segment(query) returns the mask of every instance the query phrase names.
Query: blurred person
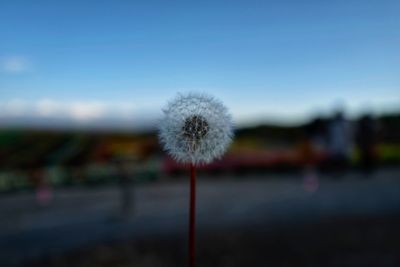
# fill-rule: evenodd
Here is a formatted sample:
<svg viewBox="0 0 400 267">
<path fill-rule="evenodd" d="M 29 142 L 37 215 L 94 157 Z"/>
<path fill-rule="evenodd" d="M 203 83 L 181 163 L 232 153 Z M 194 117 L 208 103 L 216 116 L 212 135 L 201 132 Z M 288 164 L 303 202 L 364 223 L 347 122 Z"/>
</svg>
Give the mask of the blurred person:
<svg viewBox="0 0 400 267">
<path fill-rule="evenodd" d="M 145 164 L 148 160 L 154 153 L 158 147 L 155 147 L 153 142 L 146 140 L 142 140 L 136 152 L 129 155 L 119 155 L 112 156 L 112 152 L 108 150 L 107 157 L 111 157 L 114 164 L 116 168 L 118 177 L 118 184 L 120 188 L 120 215 L 119 213 L 121 219 L 126 219 L 133 214 L 134 204 L 134 180 L 132 176 L 137 174 L 138 168 L 141 164 Z"/>
<path fill-rule="evenodd" d="M 303 185 L 305 190 L 308 191 L 313 192 L 317 190 L 319 186 L 318 168 L 318 164 L 321 158 L 322 150 L 323 152 L 326 142 L 326 134 L 324 122 L 321 118 L 315 118 L 309 125 L 305 126 L 304 133 L 304 138 L 301 147 L 302 162 L 304 167 Z"/>
<path fill-rule="evenodd" d="M 361 169 L 366 176 L 368 176 L 374 171 L 376 158 L 376 126 L 375 122 L 370 114 L 365 114 L 367 115 L 362 116 L 357 123 L 355 137 L 355 139 L 359 153 Z"/>
<path fill-rule="evenodd" d="M 29 175 L 33 185 L 34 186 L 36 203 L 41 207 L 50 204 L 53 198 L 53 194 L 52 189 L 50 185 L 45 178 L 43 172 L 40 168 L 36 168 L 31 171 Z"/>
<path fill-rule="evenodd" d="M 334 116 L 331 120 L 328 127 L 328 150 L 329 162 L 332 170 L 338 175 L 342 175 L 347 168 L 349 163 L 351 143 L 351 131 L 349 123 L 345 120 L 344 111 L 338 110 Z"/>
<path fill-rule="evenodd" d="M 115 158 L 113 161 L 115 165 L 117 170 L 118 180 L 118 184 L 120 188 L 120 218 L 122 219 L 126 218 L 130 216 L 132 212 L 133 200 L 133 183 L 127 166 L 129 162 L 127 159 L 121 158 Z"/>
</svg>

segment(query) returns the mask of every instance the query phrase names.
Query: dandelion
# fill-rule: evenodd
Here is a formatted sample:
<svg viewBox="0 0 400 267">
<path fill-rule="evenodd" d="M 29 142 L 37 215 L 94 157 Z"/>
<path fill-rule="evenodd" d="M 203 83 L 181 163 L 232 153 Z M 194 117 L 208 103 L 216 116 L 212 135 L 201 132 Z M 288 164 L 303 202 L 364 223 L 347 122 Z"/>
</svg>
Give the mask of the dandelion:
<svg viewBox="0 0 400 267">
<path fill-rule="evenodd" d="M 171 102 L 167 106 L 164 110 L 165 116 L 161 122 L 159 135 L 160 141 L 169 154 L 176 160 L 183 163 L 190 163 L 194 165 L 209 163 L 213 160 L 222 156 L 231 142 L 233 134 L 232 131 L 232 120 L 225 106 L 219 101 L 209 95 L 191 93 L 186 95 L 180 94 Z"/>
<path fill-rule="evenodd" d="M 167 106 L 164 110 L 164 117 L 160 124 L 159 135 L 160 142 L 168 153 L 177 161 L 183 163 L 189 163 L 191 172 L 190 187 L 189 243 L 189 267 L 195 267 L 195 217 L 196 185 L 196 165 L 209 163 L 223 155 L 231 142 L 233 137 L 232 124 L 232 119 L 226 108 L 221 102 L 210 96 L 203 94 L 191 93 L 189 94 L 180 94 L 172 101 Z"/>
</svg>

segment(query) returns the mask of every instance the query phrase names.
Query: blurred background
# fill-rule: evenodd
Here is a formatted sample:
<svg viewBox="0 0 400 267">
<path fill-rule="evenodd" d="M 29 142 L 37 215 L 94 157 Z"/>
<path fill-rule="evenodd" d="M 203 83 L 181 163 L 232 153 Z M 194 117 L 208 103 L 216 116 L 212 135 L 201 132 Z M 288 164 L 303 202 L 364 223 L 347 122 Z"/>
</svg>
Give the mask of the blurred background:
<svg viewBox="0 0 400 267">
<path fill-rule="evenodd" d="M 177 164 L 164 153 L 157 140 L 157 126 L 165 104 L 179 92 L 205 92 L 221 99 L 233 115 L 235 126 L 235 139 L 226 155 L 214 163 L 198 168 L 198 264 L 205 266 L 400 266 L 400 49 L 400 2 L 392 0 L 304 1 L 161 1 L 87 1 L 5 0 L 0 2 L 0 266 L 184 266 L 187 262 L 188 166 Z"/>
</svg>

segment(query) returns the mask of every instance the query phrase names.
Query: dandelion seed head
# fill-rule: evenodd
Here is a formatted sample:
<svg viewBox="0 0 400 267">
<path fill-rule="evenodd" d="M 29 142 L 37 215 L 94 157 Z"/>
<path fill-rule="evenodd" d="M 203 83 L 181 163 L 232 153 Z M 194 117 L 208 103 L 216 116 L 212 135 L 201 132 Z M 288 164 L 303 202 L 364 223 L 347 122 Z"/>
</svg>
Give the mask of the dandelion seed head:
<svg viewBox="0 0 400 267">
<path fill-rule="evenodd" d="M 203 94 L 192 93 L 188 94 L 180 94 L 174 99 L 163 109 L 164 115 L 159 128 L 159 139 L 164 148 L 173 158 L 179 162 L 196 164 L 209 163 L 213 160 L 222 156 L 228 147 L 232 140 L 233 134 L 232 119 L 226 108 L 221 102 L 210 96 Z"/>
</svg>

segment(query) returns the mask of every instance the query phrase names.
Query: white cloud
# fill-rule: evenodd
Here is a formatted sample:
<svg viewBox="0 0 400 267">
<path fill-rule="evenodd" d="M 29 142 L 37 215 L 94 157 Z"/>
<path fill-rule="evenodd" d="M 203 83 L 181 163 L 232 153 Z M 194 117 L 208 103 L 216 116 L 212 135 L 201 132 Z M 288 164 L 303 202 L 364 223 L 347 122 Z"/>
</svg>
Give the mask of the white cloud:
<svg viewBox="0 0 400 267">
<path fill-rule="evenodd" d="M 34 111 L 38 116 L 47 117 L 65 117 L 80 121 L 83 121 L 101 118 L 105 116 L 109 115 L 110 111 L 113 105 L 100 102 L 86 102 L 82 101 L 78 102 L 63 102 L 50 99 L 44 99 L 37 102 L 34 106 Z"/>
<path fill-rule="evenodd" d="M 24 73 L 30 70 L 31 66 L 30 62 L 29 61 L 26 57 L 20 56 L 10 56 L 8 57 L 2 58 L 0 61 L 0 65 L 1 71 L 7 73 L 11 74 L 15 74 Z"/>
<path fill-rule="evenodd" d="M 110 107 L 107 105 L 103 103 L 90 102 L 84 103 L 86 102 L 76 102 L 74 103 L 70 103 L 67 107 L 66 105 L 66 110 L 72 118 L 82 121 L 83 120 L 97 119 L 106 116 L 109 112 Z"/>
<path fill-rule="evenodd" d="M 98 119 L 106 117 L 111 116 L 114 109 L 117 113 L 124 113 L 124 110 L 118 108 L 118 104 L 100 102 L 90 101 L 79 101 L 65 102 L 57 101 L 49 99 L 45 99 L 40 101 L 36 104 L 36 109 L 37 113 L 41 116 L 52 117 L 65 117 L 79 121 L 85 121 Z"/>
<path fill-rule="evenodd" d="M 19 99 L 15 99 L 4 102 L 0 102 L 0 117 L 28 117 L 51 118 L 65 118 L 77 121 L 86 121 L 107 118 L 131 119 L 136 109 L 133 104 L 123 103 L 118 103 L 95 101 L 62 101 L 46 98 L 34 102 L 30 102 Z"/>
<path fill-rule="evenodd" d="M 0 113 L 6 116 L 21 116 L 25 115 L 28 111 L 29 110 L 29 106 L 27 102 L 20 99 L 13 99 L 9 101 L 4 103 L 0 103 Z"/>
<path fill-rule="evenodd" d="M 50 117 L 56 115 L 60 112 L 60 108 L 61 108 L 60 104 L 50 99 L 45 99 L 38 101 L 36 105 L 36 110 L 38 114 L 39 115 L 45 117 Z"/>
</svg>

